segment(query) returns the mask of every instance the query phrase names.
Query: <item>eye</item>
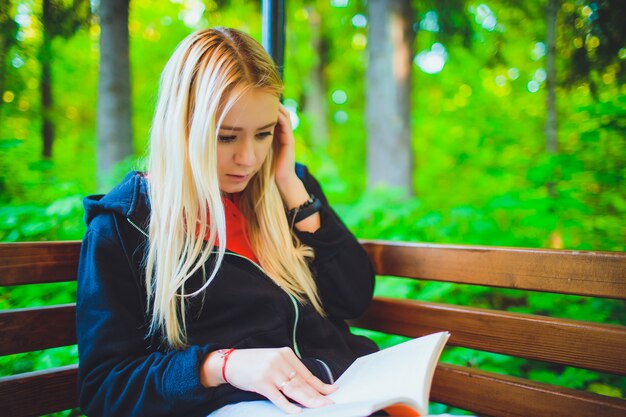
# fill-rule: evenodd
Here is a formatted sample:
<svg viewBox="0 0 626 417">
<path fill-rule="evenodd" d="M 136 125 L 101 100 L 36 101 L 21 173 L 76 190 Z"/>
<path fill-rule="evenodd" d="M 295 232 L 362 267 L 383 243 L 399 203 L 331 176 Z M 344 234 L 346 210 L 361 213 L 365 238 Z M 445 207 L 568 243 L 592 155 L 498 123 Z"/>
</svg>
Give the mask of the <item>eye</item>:
<svg viewBox="0 0 626 417">
<path fill-rule="evenodd" d="M 233 142 L 236 138 L 236 136 L 232 135 L 228 136 L 218 136 L 218 141 L 224 143 L 228 143 Z"/>
<path fill-rule="evenodd" d="M 261 140 L 267 138 L 267 137 L 271 137 L 273 134 L 272 132 L 268 131 L 264 132 L 261 132 L 257 133 L 256 137 Z"/>
</svg>

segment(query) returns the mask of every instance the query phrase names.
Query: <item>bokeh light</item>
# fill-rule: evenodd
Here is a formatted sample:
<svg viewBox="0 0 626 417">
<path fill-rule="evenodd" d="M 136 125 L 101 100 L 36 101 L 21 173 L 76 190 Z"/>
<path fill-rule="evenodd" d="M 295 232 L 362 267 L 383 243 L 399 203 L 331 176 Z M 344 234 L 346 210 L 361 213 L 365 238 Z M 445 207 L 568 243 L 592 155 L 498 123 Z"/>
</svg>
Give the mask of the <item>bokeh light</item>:
<svg viewBox="0 0 626 417">
<path fill-rule="evenodd" d="M 298 104 L 296 100 L 290 99 L 285 99 L 283 103 L 284 107 L 288 110 L 293 130 L 297 129 L 300 123 L 300 118 L 298 114 Z"/>
<path fill-rule="evenodd" d="M 542 68 L 540 68 L 536 70 L 533 78 L 539 83 L 543 83 L 546 79 L 547 78 L 547 74 L 545 70 Z"/>
<path fill-rule="evenodd" d="M 340 110 L 335 112 L 333 117 L 334 121 L 338 124 L 345 124 L 348 120 L 348 115 L 345 111 L 341 110 Z"/>
<path fill-rule="evenodd" d="M 448 55 L 444 46 L 440 43 L 434 43 L 432 46 L 430 51 L 423 51 L 416 55 L 413 62 L 424 72 L 430 74 L 435 74 L 441 72 L 445 65 Z"/>
<path fill-rule="evenodd" d="M 545 43 L 541 42 L 536 42 L 530 54 L 531 58 L 536 61 L 544 57 L 547 51 L 547 49 Z"/>
<path fill-rule="evenodd" d="M 352 41 L 352 45 L 353 49 L 358 50 L 362 50 L 366 48 L 367 44 L 367 36 L 361 33 L 358 33 L 353 36 Z"/>
<path fill-rule="evenodd" d="M 357 14 L 353 16 L 352 21 L 353 26 L 359 28 L 363 28 L 367 26 L 367 17 L 362 14 Z"/>
<path fill-rule="evenodd" d="M 349 0 L 331 0 L 331 6 L 339 8 L 344 8 L 348 6 Z"/>
<path fill-rule="evenodd" d="M 187 27 L 193 28 L 197 26 L 200 22 L 202 18 L 203 14 L 205 10 L 205 5 L 201 1 L 197 0 L 189 0 L 184 3 L 185 10 L 179 16 Z"/>
<path fill-rule="evenodd" d="M 3 101 L 6 103 L 10 103 L 14 100 L 15 96 L 13 92 L 8 90 L 6 91 L 5 91 L 2 97 Z"/>
<path fill-rule="evenodd" d="M 334 103 L 339 104 L 344 104 L 347 100 L 347 95 L 345 91 L 343 90 L 335 90 L 332 94 L 331 98 Z"/>
<path fill-rule="evenodd" d="M 16 55 L 11 61 L 11 65 L 15 68 L 21 68 L 24 64 L 24 60 L 18 55 Z"/>
<path fill-rule="evenodd" d="M 475 21 L 485 29 L 489 31 L 493 31 L 496 27 L 497 23 L 496 17 L 492 10 L 484 3 L 479 5 L 476 9 L 475 14 Z"/>
<path fill-rule="evenodd" d="M 438 16 L 436 12 L 431 10 L 425 13 L 424 18 L 420 21 L 419 26 L 420 29 L 430 32 L 438 32 L 439 30 L 438 20 Z"/>
</svg>

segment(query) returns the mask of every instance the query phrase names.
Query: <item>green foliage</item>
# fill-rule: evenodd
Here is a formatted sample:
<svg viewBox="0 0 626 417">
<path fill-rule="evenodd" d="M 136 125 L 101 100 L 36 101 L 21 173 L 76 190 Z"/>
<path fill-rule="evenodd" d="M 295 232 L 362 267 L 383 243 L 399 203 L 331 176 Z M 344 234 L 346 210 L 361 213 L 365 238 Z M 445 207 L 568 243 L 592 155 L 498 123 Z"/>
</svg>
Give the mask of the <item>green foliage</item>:
<svg viewBox="0 0 626 417">
<path fill-rule="evenodd" d="M 0 377 L 37 370 L 42 370 L 54 367 L 69 365 L 77 363 L 78 359 L 77 345 L 67 347 L 62 347 L 32 352 L 21 354 L 11 355 L 0 358 Z"/>
<path fill-rule="evenodd" d="M 80 238 L 84 232 L 85 228 L 82 221 L 82 195 L 71 195 L 57 199 L 47 206 L 39 206 L 32 204 L 10 205 L 0 208 L 0 240 L 8 242 L 23 241 L 52 240 L 70 240 Z"/>
</svg>

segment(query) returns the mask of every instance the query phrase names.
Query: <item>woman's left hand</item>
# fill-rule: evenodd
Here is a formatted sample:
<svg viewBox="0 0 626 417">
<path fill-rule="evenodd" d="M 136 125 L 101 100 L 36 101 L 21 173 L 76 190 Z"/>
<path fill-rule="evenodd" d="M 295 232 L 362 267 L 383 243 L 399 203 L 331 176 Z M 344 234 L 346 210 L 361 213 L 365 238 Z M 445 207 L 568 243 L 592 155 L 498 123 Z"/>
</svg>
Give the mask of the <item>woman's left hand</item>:
<svg viewBox="0 0 626 417">
<path fill-rule="evenodd" d="M 278 120 L 274 133 L 275 169 L 275 181 L 284 204 L 288 210 L 299 206 L 308 200 L 310 196 L 303 183 L 298 177 L 295 171 L 295 139 L 293 134 L 289 111 L 281 104 L 279 105 Z M 320 217 L 318 213 L 317 212 L 296 224 L 296 228 L 300 230 L 312 233 L 320 228 Z"/>
<path fill-rule="evenodd" d="M 274 131 L 275 151 L 275 177 L 277 185 L 282 193 L 286 192 L 294 183 L 298 179 L 295 172 L 295 141 L 289 111 L 280 103 L 278 114 L 278 123 Z"/>
</svg>

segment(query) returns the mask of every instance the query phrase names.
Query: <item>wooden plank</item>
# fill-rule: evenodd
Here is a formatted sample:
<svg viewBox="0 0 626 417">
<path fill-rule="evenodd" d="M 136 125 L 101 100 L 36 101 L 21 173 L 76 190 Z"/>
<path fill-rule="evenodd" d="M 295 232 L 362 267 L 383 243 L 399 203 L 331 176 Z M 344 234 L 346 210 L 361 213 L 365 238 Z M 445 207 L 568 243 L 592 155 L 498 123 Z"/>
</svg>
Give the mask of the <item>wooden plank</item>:
<svg viewBox="0 0 626 417">
<path fill-rule="evenodd" d="M 78 407 L 77 382 L 77 364 L 63 367 L 0 378 L 0 403 L 2 407 L 1 412 L 3 416 L 20 417 L 33 417 Z"/>
<path fill-rule="evenodd" d="M 452 334 L 448 344 L 515 356 L 584 368 L 626 376 L 626 326 L 602 324 L 491 310 L 411 300 L 383 298 L 376 297 L 365 315 L 350 324 L 359 327 L 411 337 L 416 337 L 440 331 L 448 331 Z"/>
<path fill-rule="evenodd" d="M 507 248 L 476 246 L 463 246 L 420 244 L 397 242 L 363 241 L 363 245 L 374 262 L 378 274 L 471 284 L 623 299 L 626 299 L 626 253 Z M 0 285 L 12 285 L 75 280 L 80 246 L 80 241 L 60 242 L 0 243 Z"/>
<path fill-rule="evenodd" d="M 526 380 L 453 365 L 440 363 L 436 369 L 431 392 L 431 401 L 438 402 L 471 411 L 482 416 L 499 417 L 599 417 L 622 417 L 626 415 L 626 401 L 614 398 L 539 383 Z"/>
<path fill-rule="evenodd" d="M 76 343 L 75 304 L 65 305 L 0 311 L 0 355 L 7 355 L 17 353 L 28 352 L 55 347 L 72 345 Z"/>
<path fill-rule="evenodd" d="M 379 275 L 401 276 L 420 279 L 559 293 L 622 299 L 626 300 L 626 252 L 579 251 L 472 246 L 459 246 L 376 241 L 361 241 L 372 260 Z"/>
<path fill-rule="evenodd" d="M 4 243 L 0 243 L 0 285 L 4 286 L 37 283 L 72 281 L 76 279 L 81 241 L 58 241 L 52 242 Z"/>
</svg>

